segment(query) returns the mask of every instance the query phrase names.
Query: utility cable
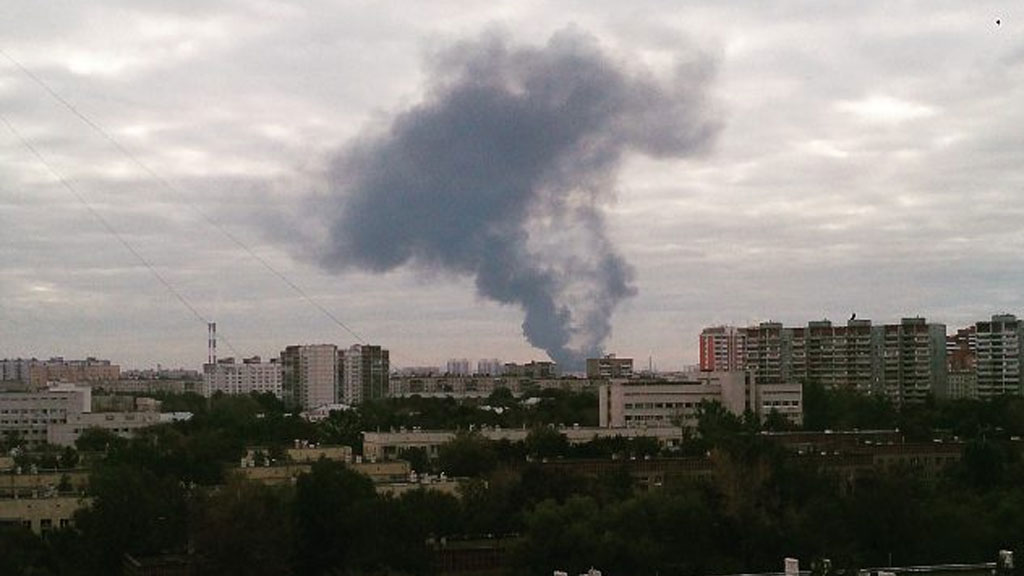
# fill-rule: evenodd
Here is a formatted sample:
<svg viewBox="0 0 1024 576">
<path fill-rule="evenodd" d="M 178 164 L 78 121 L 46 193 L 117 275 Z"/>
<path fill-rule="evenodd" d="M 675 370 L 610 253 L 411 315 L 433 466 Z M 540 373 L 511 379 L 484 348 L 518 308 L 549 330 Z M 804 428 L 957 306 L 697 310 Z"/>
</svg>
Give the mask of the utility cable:
<svg viewBox="0 0 1024 576">
<path fill-rule="evenodd" d="M 124 146 L 112 135 L 101 126 L 92 120 L 69 101 L 54 90 L 49 85 L 1 48 L 0 53 L 23 73 L 42 88 L 53 98 L 89 127 L 99 134 L 126 157 L 176 197 L 185 197 L 179 189 L 152 169 L 136 155 Z M 289 278 L 257 253 L 238 237 L 222 226 L 197 206 L 191 203 L 186 204 L 207 223 L 215 228 L 223 235 L 283 282 L 304 300 L 353 337 L 361 344 L 367 344 L 366 340 Z"/>
<path fill-rule="evenodd" d="M 105 231 L 111 235 L 147 269 L 169 293 L 198 320 L 205 324 L 209 323 L 206 317 L 199 312 L 197 308 L 160 273 L 150 261 L 146 258 L 121 234 L 110 223 L 69 180 L 56 170 L 53 166 L 8 120 L 4 115 L 0 113 L 0 120 L 16 138 L 47 170 L 60 184 L 74 196 L 101 225 Z M 239 354 L 229 340 L 223 339 L 237 357 Z"/>
</svg>

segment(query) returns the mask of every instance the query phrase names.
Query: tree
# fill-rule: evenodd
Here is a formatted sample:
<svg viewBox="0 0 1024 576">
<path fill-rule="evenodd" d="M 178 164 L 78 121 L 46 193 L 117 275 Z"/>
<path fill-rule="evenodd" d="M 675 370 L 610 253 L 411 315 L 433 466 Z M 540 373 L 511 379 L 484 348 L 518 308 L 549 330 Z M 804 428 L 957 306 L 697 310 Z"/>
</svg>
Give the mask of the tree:
<svg viewBox="0 0 1024 576">
<path fill-rule="evenodd" d="M 372 483 L 369 478 L 347 468 L 340 463 L 322 459 L 313 464 L 309 473 L 301 475 L 297 480 L 294 507 L 297 573 L 313 575 L 330 573 L 333 569 L 343 572 L 357 565 L 362 548 L 370 549 L 380 544 L 367 540 L 367 535 L 374 533 L 373 525 L 378 519 L 374 513 L 376 494 Z"/>
<path fill-rule="evenodd" d="M 568 454 L 569 448 L 569 443 L 566 437 L 559 431 L 549 426 L 541 426 L 531 429 L 525 440 L 527 452 L 532 457 L 544 459 L 549 458 L 564 457 Z"/>
<path fill-rule="evenodd" d="M 158 476 L 151 471 L 127 464 L 104 464 L 95 468 L 90 477 L 88 492 L 94 499 L 91 506 L 75 513 L 75 523 L 82 536 L 84 550 L 90 555 L 83 559 L 95 573 L 118 573 L 124 553 L 148 555 L 166 551 L 177 552 L 185 549 L 189 513 L 185 487 L 175 478 Z"/>
<path fill-rule="evenodd" d="M 440 446 L 438 452 L 439 468 L 450 476 L 471 477 L 482 476 L 493 470 L 497 463 L 497 457 L 491 442 L 478 433 L 472 432 L 460 432 L 452 440 Z"/>
<path fill-rule="evenodd" d="M 224 487 L 216 492 L 206 501 L 199 512 L 195 540 L 197 552 L 204 558 L 206 573 L 221 575 L 263 575 L 270 576 L 289 573 L 292 556 L 292 520 L 290 503 L 282 490 L 251 481 L 239 475 L 232 475 Z"/>
</svg>

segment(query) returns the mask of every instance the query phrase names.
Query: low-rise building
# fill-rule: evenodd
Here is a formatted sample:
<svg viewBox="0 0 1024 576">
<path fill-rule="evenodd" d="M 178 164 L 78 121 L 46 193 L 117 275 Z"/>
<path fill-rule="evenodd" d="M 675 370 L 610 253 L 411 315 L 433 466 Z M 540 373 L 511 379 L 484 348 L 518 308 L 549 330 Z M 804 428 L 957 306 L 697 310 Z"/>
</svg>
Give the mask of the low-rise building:
<svg viewBox="0 0 1024 576">
<path fill-rule="evenodd" d="M 293 462 L 314 462 L 322 458 L 329 460 L 350 463 L 353 459 L 353 452 L 351 446 L 335 445 L 311 445 L 296 441 L 296 446 L 286 449 L 286 454 L 289 460 Z"/>
<path fill-rule="evenodd" d="M 92 499 L 76 496 L 49 496 L 51 497 L 34 498 L 0 499 L 0 524 L 8 524 L 21 525 L 31 529 L 35 534 L 43 534 L 51 530 L 72 526 L 74 513 L 78 510 L 89 506 Z"/>
<path fill-rule="evenodd" d="M 143 428 L 156 425 L 162 422 L 160 412 L 94 412 L 81 414 L 72 414 L 68 416 L 65 422 L 56 422 L 48 424 L 46 439 L 50 444 L 61 446 L 74 446 L 81 434 L 91 428 L 106 430 L 124 438 L 130 438 L 139 430 Z"/>
<path fill-rule="evenodd" d="M 429 458 L 436 458 L 442 445 L 455 439 L 459 431 L 451 430 L 425 430 L 416 429 L 384 432 L 363 432 L 363 459 L 370 462 L 400 459 L 405 451 L 414 448 L 424 450 Z M 637 427 L 629 428 L 589 427 L 572 426 L 555 428 L 564 436 L 571 445 L 584 444 L 600 438 L 654 438 L 661 446 L 671 448 L 681 444 L 683 437 L 682 428 L 643 428 Z M 476 431 L 483 437 L 493 441 L 524 442 L 531 431 L 525 428 L 490 428 L 486 427 Z"/>
<path fill-rule="evenodd" d="M 30 445 L 38 444 L 47 441 L 48 428 L 52 425 L 66 423 L 68 419 L 91 411 L 91 388 L 84 386 L 61 384 L 42 390 L 31 392 L 10 392 L 0 393 L 0 434 L 14 433 Z"/>
<path fill-rule="evenodd" d="M 797 423 L 802 422 L 802 385 L 779 383 L 759 385 L 749 372 L 733 371 L 729 372 L 697 372 L 688 374 L 685 379 L 676 381 L 614 381 L 601 386 L 599 394 L 599 422 L 601 427 L 622 428 L 652 428 L 673 427 L 696 428 L 700 405 L 706 402 L 717 402 L 730 412 L 738 416 L 750 410 L 762 418 L 775 411 Z"/>
</svg>

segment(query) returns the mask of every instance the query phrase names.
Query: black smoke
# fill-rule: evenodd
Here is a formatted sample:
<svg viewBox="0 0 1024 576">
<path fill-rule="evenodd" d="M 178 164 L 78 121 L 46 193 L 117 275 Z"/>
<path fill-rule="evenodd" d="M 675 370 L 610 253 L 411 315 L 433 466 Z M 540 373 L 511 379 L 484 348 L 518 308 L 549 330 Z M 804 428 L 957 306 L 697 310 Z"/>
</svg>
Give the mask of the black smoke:
<svg viewBox="0 0 1024 576">
<path fill-rule="evenodd" d="M 422 102 L 394 116 L 385 130 L 364 134 L 331 164 L 328 204 L 320 210 L 330 220 L 322 264 L 333 270 L 354 267 L 383 272 L 406 264 L 474 277 L 478 293 L 487 298 L 524 309 L 523 331 L 528 341 L 567 369 L 579 369 L 584 359 L 601 353 L 617 303 L 634 293 L 632 269 L 609 241 L 602 209 L 613 193 L 616 172 L 625 154 L 633 151 L 656 157 L 681 157 L 705 150 L 719 126 L 706 101 L 713 67 L 706 58 L 693 56 L 668 79 L 659 79 L 650 71 L 611 59 L 590 37 L 571 31 L 558 33 L 543 47 L 515 47 L 496 34 L 455 46 L 432 61 L 430 85 Z"/>
</svg>

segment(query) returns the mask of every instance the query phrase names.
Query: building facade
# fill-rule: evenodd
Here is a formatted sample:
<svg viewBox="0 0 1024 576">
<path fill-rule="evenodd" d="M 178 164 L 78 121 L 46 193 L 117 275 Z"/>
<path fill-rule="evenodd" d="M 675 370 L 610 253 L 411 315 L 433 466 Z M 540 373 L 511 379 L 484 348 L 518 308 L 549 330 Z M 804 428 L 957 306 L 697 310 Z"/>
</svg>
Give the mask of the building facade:
<svg viewBox="0 0 1024 576">
<path fill-rule="evenodd" d="M 802 327 L 786 327 L 774 321 L 744 328 L 718 327 L 705 329 L 701 335 L 701 369 L 740 363 L 743 370 L 751 372 L 759 385 L 786 385 L 817 383 L 829 389 L 840 388 L 875 394 L 884 394 L 897 404 L 922 402 L 930 395 L 943 396 L 949 394 L 946 359 L 945 325 L 926 322 L 924 318 L 905 318 L 900 323 L 875 326 L 870 321 L 852 316 L 845 325 L 833 325 L 829 320 L 813 321 Z"/>
<path fill-rule="evenodd" d="M 631 378 L 633 375 L 633 358 L 618 358 L 613 353 L 599 358 L 590 358 L 586 360 L 586 377 L 590 379 L 610 379 Z"/>
<path fill-rule="evenodd" d="M 689 380 L 645 382 L 615 381 L 601 386 L 599 393 L 599 422 L 602 427 L 675 427 L 696 428 L 701 403 L 710 402 L 719 403 L 732 414 L 740 416 L 749 410 L 763 419 L 774 411 L 796 423 L 803 422 L 802 386 L 798 384 L 759 384 L 749 372 L 732 371 L 728 372 L 698 372 Z"/>
<path fill-rule="evenodd" d="M 931 395 L 948 396 L 948 377 L 946 359 L 946 330 L 943 324 L 927 323 L 924 318 L 903 318 L 900 323 L 882 326 L 882 390 L 893 403 L 899 405 L 906 403 L 922 403 Z"/>
<path fill-rule="evenodd" d="M 37 445 L 48 441 L 48 427 L 64 423 L 69 419 L 91 411 L 91 390 L 87 387 L 64 384 L 33 392 L 12 392 L 0 393 L 0 434 L 14 433 L 30 445 Z"/>
<path fill-rule="evenodd" d="M 976 338 L 975 359 L 976 387 L 975 391 L 976 397 L 985 399 L 1003 395 L 1020 395 L 1024 392 L 1021 385 L 1021 360 L 1024 353 L 1024 323 L 1011 314 L 993 315 L 990 320 L 976 323 L 975 330 Z"/>
<path fill-rule="evenodd" d="M 699 351 L 699 362 L 700 370 L 709 372 L 718 371 L 741 371 L 745 369 L 746 364 L 744 355 L 746 350 L 745 339 L 745 331 L 733 326 L 706 327 L 700 334 Z"/>
<path fill-rule="evenodd" d="M 219 359 L 215 364 L 204 364 L 203 385 L 204 396 L 209 397 L 218 392 L 229 395 L 257 393 L 271 393 L 278 397 L 282 397 L 282 364 L 276 359 L 271 359 L 267 362 L 263 362 L 259 356 L 253 356 L 238 363 L 232 358 Z"/>
<path fill-rule="evenodd" d="M 389 393 L 390 368 L 389 351 L 377 345 L 357 345 L 352 346 L 344 352 L 342 363 L 342 385 L 343 389 L 342 400 L 345 404 L 354 405 L 387 397 Z"/>
<path fill-rule="evenodd" d="M 337 402 L 339 386 L 339 352 L 337 346 L 330 344 L 288 346 L 281 354 L 280 360 L 282 375 L 282 397 L 293 404 L 306 410 Z"/>
<path fill-rule="evenodd" d="M 131 438 L 141 429 L 162 423 L 161 414 L 157 412 L 145 412 L 131 411 L 129 412 L 98 412 L 75 414 L 70 414 L 64 422 L 53 422 L 48 425 L 46 438 L 48 443 L 59 446 L 73 446 L 82 433 L 91 428 L 106 430 L 122 438 Z"/>
<path fill-rule="evenodd" d="M 81 360 L 66 360 L 62 357 L 54 357 L 47 360 L 29 359 L 0 359 L 0 382 L 19 382 L 34 388 L 40 388 L 51 382 L 77 383 L 116 382 L 120 377 L 120 367 L 108 361 L 91 357 Z"/>
</svg>

